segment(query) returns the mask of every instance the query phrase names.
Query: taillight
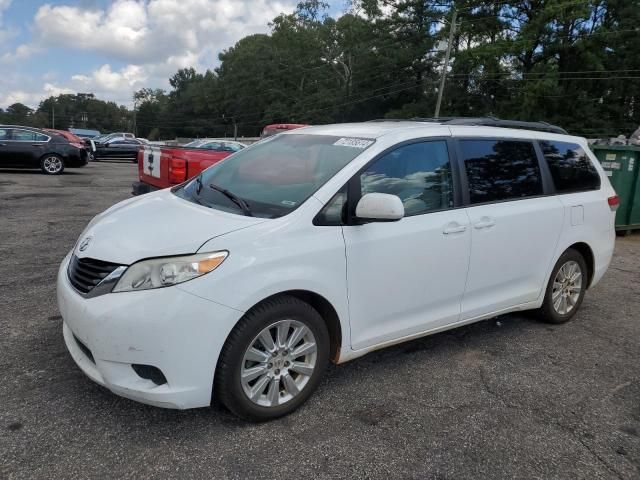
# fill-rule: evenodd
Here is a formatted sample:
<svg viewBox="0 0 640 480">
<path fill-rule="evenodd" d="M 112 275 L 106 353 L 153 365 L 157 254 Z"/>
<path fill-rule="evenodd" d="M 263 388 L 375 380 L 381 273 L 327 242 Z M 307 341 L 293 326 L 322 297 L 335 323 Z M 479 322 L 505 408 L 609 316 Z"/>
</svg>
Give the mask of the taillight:
<svg viewBox="0 0 640 480">
<path fill-rule="evenodd" d="M 608 197 L 608 203 L 612 211 L 616 211 L 619 205 L 620 201 L 618 196 L 617 195 L 613 195 L 615 196 Z"/>
<path fill-rule="evenodd" d="M 187 178 L 187 164 L 186 160 L 181 159 L 171 158 L 169 161 L 169 170 L 168 179 L 171 184 L 178 184 L 184 182 Z"/>
</svg>

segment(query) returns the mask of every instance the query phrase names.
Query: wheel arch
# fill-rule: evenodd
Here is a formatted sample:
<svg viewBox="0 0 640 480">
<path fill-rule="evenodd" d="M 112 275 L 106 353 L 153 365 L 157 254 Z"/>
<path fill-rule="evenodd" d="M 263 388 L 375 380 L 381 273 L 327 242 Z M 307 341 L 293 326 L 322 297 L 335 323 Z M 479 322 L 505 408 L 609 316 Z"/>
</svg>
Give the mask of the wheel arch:
<svg viewBox="0 0 640 480">
<path fill-rule="evenodd" d="M 262 299 L 251 307 L 247 312 L 252 310 L 258 307 L 265 302 L 281 296 L 289 295 L 295 297 L 304 302 L 309 304 L 318 312 L 325 322 L 330 336 L 330 360 L 334 363 L 338 363 L 343 340 L 342 329 L 342 324 L 335 308 L 324 296 L 312 291 L 299 289 L 297 290 L 288 290 L 279 292 Z"/>
<path fill-rule="evenodd" d="M 65 155 L 63 155 L 57 152 L 53 151 L 50 151 L 44 154 L 39 157 L 39 162 L 40 162 L 45 158 L 49 156 L 55 156 L 63 160 L 64 162 L 65 158 Z"/>
<path fill-rule="evenodd" d="M 595 269 L 595 259 L 593 251 L 587 243 L 583 242 L 576 242 L 566 248 L 564 251 L 571 249 L 578 251 L 583 257 L 587 265 L 588 272 L 587 273 L 588 282 L 587 283 L 587 288 L 589 288 L 591 284 L 594 275 Z"/>
</svg>

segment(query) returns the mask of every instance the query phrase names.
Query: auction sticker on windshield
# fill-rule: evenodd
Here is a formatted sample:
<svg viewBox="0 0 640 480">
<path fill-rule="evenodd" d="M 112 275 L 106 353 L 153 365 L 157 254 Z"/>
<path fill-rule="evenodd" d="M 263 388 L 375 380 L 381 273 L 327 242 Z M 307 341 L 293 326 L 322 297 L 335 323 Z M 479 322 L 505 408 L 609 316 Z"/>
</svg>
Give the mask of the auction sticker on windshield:
<svg viewBox="0 0 640 480">
<path fill-rule="evenodd" d="M 362 149 L 364 149 L 371 145 L 375 141 L 371 140 L 358 138 L 346 138 L 342 137 L 333 144 L 339 146 L 344 146 Z"/>
</svg>

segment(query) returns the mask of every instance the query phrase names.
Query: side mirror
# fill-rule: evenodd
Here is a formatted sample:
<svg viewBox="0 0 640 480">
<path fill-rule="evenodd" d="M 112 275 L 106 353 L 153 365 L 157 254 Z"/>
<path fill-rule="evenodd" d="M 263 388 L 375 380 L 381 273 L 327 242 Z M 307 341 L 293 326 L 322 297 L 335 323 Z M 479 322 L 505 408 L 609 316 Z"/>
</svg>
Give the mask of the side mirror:
<svg viewBox="0 0 640 480">
<path fill-rule="evenodd" d="M 405 213 L 403 204 L 400 198 L 395 195 L 380 193 L 368 193 L 361 198 L 357 205 L 355 214 L 357 218 L 365 221 L 382 222 L 398 221 L 404 217 Z"/>
</svg>

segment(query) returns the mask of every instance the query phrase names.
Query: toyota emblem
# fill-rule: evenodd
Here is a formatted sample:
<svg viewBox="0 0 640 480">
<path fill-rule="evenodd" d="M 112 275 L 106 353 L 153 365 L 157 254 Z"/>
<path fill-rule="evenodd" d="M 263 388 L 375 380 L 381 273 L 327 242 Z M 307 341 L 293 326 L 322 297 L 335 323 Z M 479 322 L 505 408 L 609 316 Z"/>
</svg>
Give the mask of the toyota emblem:
<svg viewBox="0 0 640 480">
<path fill-rule="evenodd" d="M 85 251 L 88 247 L 91 241 L 91 236 L 84 238 L 81 242 L 79 246 L 79 251 Z"/>
</svg>

